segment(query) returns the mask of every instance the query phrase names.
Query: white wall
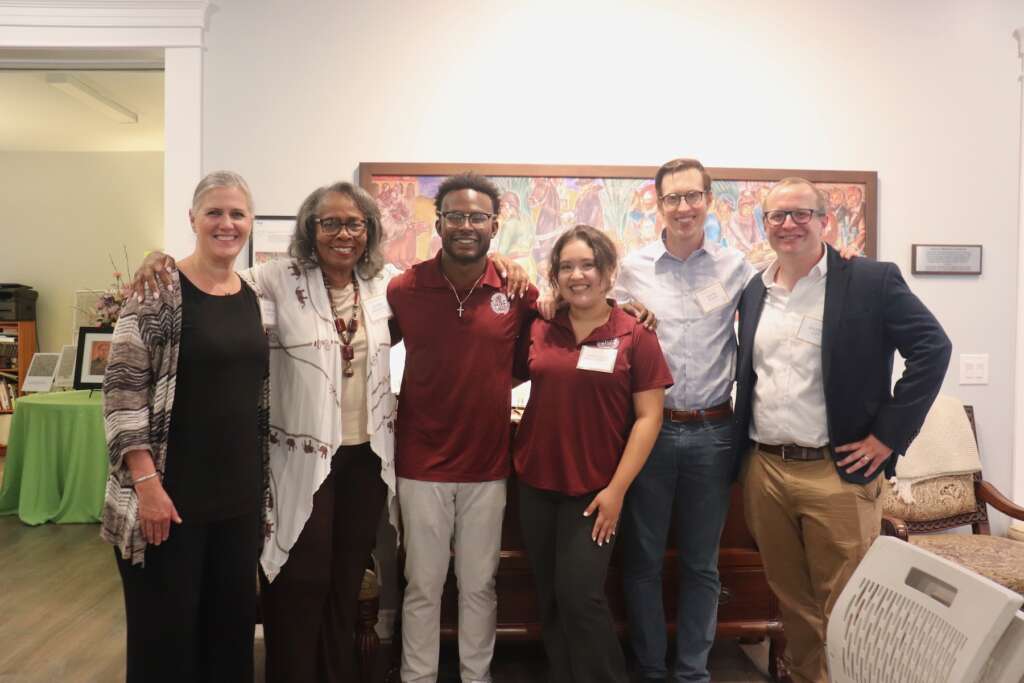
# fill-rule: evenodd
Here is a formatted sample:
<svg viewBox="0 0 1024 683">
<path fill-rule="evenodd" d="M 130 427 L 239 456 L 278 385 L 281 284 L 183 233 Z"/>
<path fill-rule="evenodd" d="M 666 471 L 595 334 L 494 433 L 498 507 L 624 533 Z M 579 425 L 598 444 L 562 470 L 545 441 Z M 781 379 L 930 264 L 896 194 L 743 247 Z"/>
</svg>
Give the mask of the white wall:
<svg viewBox="0 0 1024 683">
<path fill-rule="evenodd" d="M 139 265 L 144 251 L 163 244 L 163 154 L 159 152 L 0 152 L 0 282 L 16 282 L 34 287 L 38 291 L 37 326 L 41 351 L 60 351 L 62 345 L 76 342 L 71 341 L 73 292 L 77 289 L 105 289 L 113 282 L 111 256 L 119 270 L 125 270 L 123 248 L 127 248 L 132 267 Z"/>
<path fill-rule="evenodd" d="M 359 161 L 437 161 L 608 164 L 658 164 L 674 156 L 696 156 L 711 166 L 877 170 L 879 174 L 879 256 L 902 266 L 912 287 L 937 314 L 955 343 L 954 353 L 988 353 L 991 357 L 991 384 L 960 388 L 952 371 L 944 388 L 976 406 L 986 477 L 1011 492 L 1012 357 L 1015 309 L 1017 164 L 1019 70 L 1012 30 L 1024 24 L 1024 4 L 1016 0 L 864 2 L 675 0 L 623 2 L 525 0 L 516 3 L 390 0 L 371 3 L 307 0 L 298 12 L 289 0 L 220 0 L 209 21 L 204 75 L 203 170 L 226 167 L 241 171 L 252 183 L 259 213 L 289 214 L 314 186 L 353 175 Z M 910 277 L 910 243 L 982 243 L 985 247 L 984 275 L 977 277 Z"/>
</svg>

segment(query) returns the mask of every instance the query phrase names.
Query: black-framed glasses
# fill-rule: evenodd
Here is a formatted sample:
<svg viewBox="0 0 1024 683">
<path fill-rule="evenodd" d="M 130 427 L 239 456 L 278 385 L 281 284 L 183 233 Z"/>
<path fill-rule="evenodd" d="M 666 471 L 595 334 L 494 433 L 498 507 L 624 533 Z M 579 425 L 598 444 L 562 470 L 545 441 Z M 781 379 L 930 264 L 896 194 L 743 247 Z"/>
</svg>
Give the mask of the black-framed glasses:
<svg viewBox="0 0 1024 683">
<path fill-rule="evenodd" d="M 673 193 L 662 195 L 659 199 L 666 207 L 673 209 L 679 206 L 683 200 L 689 207 L 697 207 L 704 203 L 706 191 L 699 191 L 693 190 L 683 193 Z"/>
<path fill-rule="evenodd" d="M 496 214 L 481 212 L 471 212 L 469 213 L 457 211 L 449 211 L 441 214 L 444 221 L 447 226 L 455 228 L 460 227 L 468 220 L 471 225 L 476 226 L 481 226 L 494 218 Z"/>
<path fill-rule="evenodd" d="M 329 236 L 336 236 L 343 228 L 351 237 L 358 237 L 365 233 L 366 229 L 366 222 L 358 219 L 352 219 L 346 220 L 330 217 L 325 219 L 316 218 L 315 221 L 323 233 Z"/>
<path fill-rule="evenodd" d="M 806 225 L 814 215 L 823 215 L 822 213 L 811 209 L 796 209 L 792 210 L 772 210 L 765 212 L 764 217 L 765 221 L 769 224 L 776 227 L 781 226 L 785 223 L 787 216 L 792 216 L 793 222 L 799 225 Z"/>
</svg>

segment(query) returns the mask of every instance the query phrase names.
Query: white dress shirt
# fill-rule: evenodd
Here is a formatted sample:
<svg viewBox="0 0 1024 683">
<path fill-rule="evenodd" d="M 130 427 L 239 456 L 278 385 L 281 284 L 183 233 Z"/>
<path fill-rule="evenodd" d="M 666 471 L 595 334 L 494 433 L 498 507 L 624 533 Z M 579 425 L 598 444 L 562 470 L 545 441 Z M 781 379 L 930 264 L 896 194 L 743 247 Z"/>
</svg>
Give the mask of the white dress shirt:
<svg viewBox="0 0 1024 683">
<path fill-rule="evenodd" d="M 754 338 L 753 368 L 757 378 L 753 388 L 752 413 L 749 435 L 753 441 L 774 445 L 793 444 L 810 447 L 824 446 L 829 442 L 822 370 L 822 351 L 821 344 L 827 269 L 827 250 L 823 250 L 823 255 L 806 276 L 798 280 L 791 293 L 775 281 L 779 266 L 776 260 L 762 275 L 766 289 L 764 306 Z"/>
</svg>

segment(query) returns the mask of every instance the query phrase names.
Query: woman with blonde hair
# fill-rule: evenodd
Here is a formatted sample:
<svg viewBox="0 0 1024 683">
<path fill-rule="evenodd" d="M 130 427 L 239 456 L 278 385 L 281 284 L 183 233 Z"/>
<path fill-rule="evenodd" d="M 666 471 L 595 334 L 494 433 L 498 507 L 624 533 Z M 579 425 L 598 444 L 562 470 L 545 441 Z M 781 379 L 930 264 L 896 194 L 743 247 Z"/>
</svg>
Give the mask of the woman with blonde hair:
<svg viewBox="0 0 1024 683">
<path fill-rule="evenodd" d="M 179 262 L 173 287 L 150 299 L 129 298 L 115 327 L 103 391 L 110 469 L 101 529 L 102 538 L 113 544 L 124 590 L 127 628 L 127 681 L 151 683 L 162 681 L 252 681 L 253 645 L 257 598 L 254 572 L 259 551 L 267 470 L 266 448 L 268 347 L 256 294 L 233 270 L 234 261 L 250 235 L 254 216 L 248 184 L 234 172 L 222 171 L 206 175 L 196 188 L 189 217 L 196 241 L 194 252 Z"/>
</svg>

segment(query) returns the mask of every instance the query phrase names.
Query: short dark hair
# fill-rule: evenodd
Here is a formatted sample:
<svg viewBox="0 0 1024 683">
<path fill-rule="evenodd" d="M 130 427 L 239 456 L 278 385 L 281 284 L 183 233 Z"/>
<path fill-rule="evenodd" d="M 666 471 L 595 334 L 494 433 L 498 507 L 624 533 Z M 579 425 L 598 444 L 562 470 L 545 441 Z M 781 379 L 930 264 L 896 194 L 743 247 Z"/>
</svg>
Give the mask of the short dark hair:
<svg viewBox="0 0 1024 683">
<path fill-rule="evenodd" d="M 338 182 L 331 185 L 317 188 L 302 202 L 297 215 L 295 228 L 288 249 L 288 253 L 306 267 L 315 267 L 319 265 L 316 244 L 317 225 L 316 221 L 323 200 L 330 192 L 349 197 L 364 216 L 367 238 L 365 251 L 356 267 L 360 275 L 365 278 L 372 278 L 383 268 L 384 260 L 380 248 L 382 234 L 380 210 L 371 195 L 362 188 L 347 182 Z"/>
<path fill-rule="evenodd" d="M 488 178 L 473 172 L 468 172 L 451 176 L 445 179 L 438 189 L 434 202 L 437 213 L 441 214 L 444 197 L 449 193 L 462 190 L 471 189 L 485 194 L 492 199 L 492 211 L 497 214 L 500 210 L 500 192 L 496 185 Z"/>
<path fill-rule="evenodd" d="M 591 226 L 583 224 L 579 224 L 562 233 L 551 248 L 549 259 L 549 267 L 548 278 L 552 287 L 557 290 L 558 284 L 557 280 L 561 257 L 561 252 L 565 245 L 574 240 L 581 241 L 593 250 L 595 266 L 602 277 L 609 277 L 617 271 L 618 259 L 617 247 L 605 233 Z"/>
<path fill-rule="evenodd" d="M 656 173 L 655 180 L 656 191 L 659 198 L 662 196 L 662 183 L 665 176 L 675 173 L 691 169 L 695 169 L 699 170 L 702 176 L 704 192 L 711 191 L 712 178 L 701 162 L 695 159 L 685 158 L 678 158 L 665 163 L 660 167 Z"/>
</svg>

